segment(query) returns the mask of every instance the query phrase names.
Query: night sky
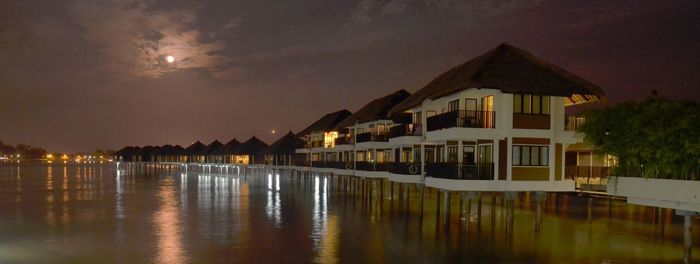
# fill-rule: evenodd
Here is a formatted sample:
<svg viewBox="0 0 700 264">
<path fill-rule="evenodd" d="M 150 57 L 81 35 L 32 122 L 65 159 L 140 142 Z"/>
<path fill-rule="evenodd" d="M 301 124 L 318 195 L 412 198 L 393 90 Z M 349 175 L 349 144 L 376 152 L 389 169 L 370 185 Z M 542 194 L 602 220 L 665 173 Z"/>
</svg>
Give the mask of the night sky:
<svg viewBox="0 0 700 264">
<path fill-rule="evenodd" d="M 89 151 L 99 148 L 118 148 L 125 145 L 170 144 L 188 145 L 197 139 L 207 143 L 216 138 L 225 142 L 234 137 L 244 141 L 254 134 L 269 143 L 290 130 L 299 131 L 326 113 L 345 108 L 353 112 L 372 99 L 400 89 L 415 91 L 446 70 L 505 42 L 529 51 L 602 87 L 612 103 L 645 97 L 653 90 L 672 98 L 700 99 L 700 1 L 456 1 L 452 0 L 328 1 L 123 1 L 26 1 L 0 0 L 0 139 L 12 144 L 26 143 L 57 151 Z M 176 57 L 172 65 L 164 61 L 167 54 Z"/>
</svg>

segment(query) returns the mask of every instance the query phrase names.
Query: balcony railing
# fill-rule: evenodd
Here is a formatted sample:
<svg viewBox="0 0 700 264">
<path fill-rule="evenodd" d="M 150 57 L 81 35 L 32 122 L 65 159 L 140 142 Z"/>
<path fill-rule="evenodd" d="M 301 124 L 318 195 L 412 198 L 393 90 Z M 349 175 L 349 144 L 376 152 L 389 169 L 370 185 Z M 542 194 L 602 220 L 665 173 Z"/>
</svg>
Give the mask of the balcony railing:
<svg viewBox="0 0 700 264">
<path fill-rule="evenodd" d="M 389 134 L 389 138 L 392 138 L 404 136 L 419 136 L 422 134 L 421 129 L 421 124 L 399 124 L 401 125 L 394 126 L 390 128 Z"/>
<path fill-rule="evenodd" d="M 324 143 L 323 141 L 311 141 L 309 144 L 308 142 L 306 148 L 314 148 L 323 147 Z"/>
<path fill-rule="evenodd" d="M 494 180 L 493 169 L 493 163 L 466 164 L 458 163 L 426 163 L 426 175 L 430 177 L 449 179 L 466 180 Z"/>
<path fill-rule="evenodd" d="M 388 140 L 388 135 L 384 133 L 378 133 L 364 132 L 366 133 L 361 133 L 356 136 L 357 143 L 366 142 L 387 142 Z"/>
<path fill-rule="evenodd" d="M 352 162 L 340 161 L 326 161 L 325 164 L 325 168 L 344 169 L 349 169 L 349 170 L 353 169 L 353 164 Z"/>
<path fill-rule="evenodd" d="M 361 162 L 359 161 L 355 163 L 356 167 L 356 170 L 365 171 L 388 171 L 389 163 L 366 162 Z"/>
<path fill-rule="evenodd" d="M 306 160 L 295 160 L 294 162 L 295 166 L 303 167 L 307 167 L 309 166 L 309 162 Z"/>
<path fill-rule="evenodd" d="M 391 162 L 393 163 L 389 163 L 389 172 L 394 174 L 411 175 L 418 175 L 422 174 L 421 164 L 419 163 L 399 162 Z"/>
<path fill-rule="evenodd" d="M 350 142 L 350 138 L 346 137 L 339 137 L 335 139 L 335 145 L 344 145 L 351 144 Z"/>
<path fill-rule="evenodd" d="M 455 127 L 476 128 L 495 128 L 495 111 L 458 110 L 456 110 L 429 117 L 427 120 L 427 130 L 430 131 Z"/>
</svg>

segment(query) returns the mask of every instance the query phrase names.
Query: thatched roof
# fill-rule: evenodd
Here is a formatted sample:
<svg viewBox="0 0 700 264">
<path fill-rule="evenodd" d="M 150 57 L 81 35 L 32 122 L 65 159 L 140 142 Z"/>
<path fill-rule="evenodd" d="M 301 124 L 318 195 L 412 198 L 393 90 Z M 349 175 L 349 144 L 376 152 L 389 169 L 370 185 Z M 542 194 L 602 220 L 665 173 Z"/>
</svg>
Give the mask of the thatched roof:
<svg viewBox="0 0 700 264">
<path fill-rule="evenodd" d="M 214 140 L 214 141 L 205 147 L 201 152 L 202 155 L 214 155 L 216 151 L 223 147 L 223 144 L 218 141 L 219 140 Z"/>
<path fill-rule="evenodd" d="M 253 136 L 248 140 L 241 145 L 240 149 L 237 150 L 235 154 L 241 154 L 256 155 L 258 154 L 264 149 L 269 146 L 267 144 L 257 138 L 258 137 Z"/>
<path fill-rule="evenodd" d="M 519 48 L 503 43 L 497 47 L 442 74 L 407 99 L 390 110 L 389 115 L 407 110 L 420 104 L 426 99 L 437 99 L 470 88 L 488 88 L 499 89 L 506 93 L 516 93 L 535 94 L 567 97 L 567 104 L 575 104 L 590 101 L 602 100 L 605 96 L 604 92 L 597 86 L 557 66 L 550 64 Z"/>
<path fill-rule="evenodd" d="M 238 149 L 240 149 L 242 144 L 236 139 L 234 138 L 225 144 L 220 148 L 213 153 L 215 155 L 230 155 L 235 154 Z"/>
<path fill-rule="evenodd" d="M 351 115 L 352 113 L 347 110 L 342 110 L 327 114 L 312 124 L 308 127 L 297 134 L 298 137 L 303 137 L 314 132 L 323 132 L 332 130 L 339 123 Z"/>
<path fill-rule="evenodd" d="M 290 131 L 290 132 L 270 145 L 270 146 L 261 151 L 262 154 L 294 154 L 296 149 L 304 147 L 305 142 Z"/>
<path fill-rule="evenodd" d="M 163 155 L 168 156 L 187 155 L 185 151 L 181 146 L 177 145 L 176 146 L 170 145 L 163 145 L 160 149 L 159 155 Z"/>
<path fill-rule="evenodd" d="M 119 150 L 114 153 L 115 156 L 125 156 L 133 151 L 133 147 L 131 146 L 126 146 Z"/>
<path fill-rule="evenodd" d="M 403 89 L 402 89 L 390 94 L 373 100 L 350 116 L 337 124 L 335 128 L 337 129 L 349 127 L 357 123 L 361 123 L 379 120 L 385 120 L 389 119 L 388 114 L 389 110 L 410 96 L 410 93 Z"/>
<path fill-rule="evenodd" d="M 202 150 L 206 148 L 206 146 L 199 141 L 196 141 L 196 142 L 186 148 L 185 150 L 188 156 L 189 155 L 199 155 L 202 151 Z"/>
</svg>

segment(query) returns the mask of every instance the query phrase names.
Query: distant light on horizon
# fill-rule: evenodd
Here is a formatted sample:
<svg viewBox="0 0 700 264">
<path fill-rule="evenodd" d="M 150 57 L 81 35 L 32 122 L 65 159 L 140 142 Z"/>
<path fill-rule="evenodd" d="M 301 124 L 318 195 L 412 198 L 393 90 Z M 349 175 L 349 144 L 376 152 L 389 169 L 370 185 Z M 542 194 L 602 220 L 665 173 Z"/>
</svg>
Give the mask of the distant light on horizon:
<svg viewBox="0 0 700 264">
<path fill-rule="evenodd" d="M 168 55 L 166 58 L 167 62 L 169 63 L 173 63 L 175 60 L 176 59 L 172 56 Z"/>
</svg>

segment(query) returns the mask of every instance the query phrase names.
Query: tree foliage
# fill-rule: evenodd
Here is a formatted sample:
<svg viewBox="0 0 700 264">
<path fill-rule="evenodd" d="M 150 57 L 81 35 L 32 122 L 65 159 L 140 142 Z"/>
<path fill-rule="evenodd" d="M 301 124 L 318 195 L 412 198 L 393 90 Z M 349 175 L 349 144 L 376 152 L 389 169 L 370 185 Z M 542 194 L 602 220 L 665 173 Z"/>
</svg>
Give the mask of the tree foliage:
<svg viewBox="0 0 700 264">
<path fill-rule="evenodd" d="M 593 144 L 598 151 L 618 157 L 618 166 L 615 171 L 618 175 L 681 179 L 698 178 L 700 171 L 700 105 L 696 102 L 686 102 L 655 98 L 639 102 L 627 102 L 609 108 L 585 112 L 585 122 L 580 128 L 580 132 L 585 133 L 587 141 Z"/>
</svg>

